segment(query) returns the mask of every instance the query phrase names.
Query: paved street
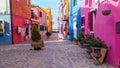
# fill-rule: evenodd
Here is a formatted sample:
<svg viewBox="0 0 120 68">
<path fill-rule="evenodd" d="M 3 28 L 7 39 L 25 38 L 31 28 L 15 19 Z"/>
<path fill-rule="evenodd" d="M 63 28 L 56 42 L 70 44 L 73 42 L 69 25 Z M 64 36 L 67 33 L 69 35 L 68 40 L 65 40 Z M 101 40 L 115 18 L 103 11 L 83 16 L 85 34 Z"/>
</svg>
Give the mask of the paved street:
<svg viewBox="0 0 120 68">
<path fill-rule="evenodd" d="M 50 38 L 51 39 L 45 39 L 47 38 L 42 36 L 45 41 L 44 40 L 45 46 L 42 50 L 38 51 L 30 50 L 32 47 L 31 48 L 30 43 L 29 41 L 23 42 L 25 43 L 18 44 L 7 46 L 0 46 L 0 68 L 113 68 L 111 67 L 105 63 L 103 65 L 97 66 L 93 64 L 93 61 L 95 61 L 91 59 L 87 59 L 86 56 L 87 53 L 86 53 L 85 49 L 83 49 L 78 46 L 73 44 L 73 43 L 66 40 L 64 40 L 58 41 L 57 36 L 57 34 L 53 34 Z"/>
</svg>

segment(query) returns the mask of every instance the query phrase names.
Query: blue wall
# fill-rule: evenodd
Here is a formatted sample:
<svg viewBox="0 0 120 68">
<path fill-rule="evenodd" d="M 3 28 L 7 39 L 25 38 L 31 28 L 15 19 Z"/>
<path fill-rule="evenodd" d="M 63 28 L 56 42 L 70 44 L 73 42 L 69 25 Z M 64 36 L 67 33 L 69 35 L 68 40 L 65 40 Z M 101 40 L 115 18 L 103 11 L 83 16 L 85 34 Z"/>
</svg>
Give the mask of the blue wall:
<svg viewBox="0 0 120 68">
<path fill-rule="evenodd" d="M 81 12 L 79 8 L 77 15 L 77 37 L 80 32 L 81 24 Z"/>
<path fill-rule="evenodd" d="M 69 23 L 68 26 L 69 24 L 69 29 L 68 30 L 70 35 L 68 36 L 68 40 L 73 41 L 74 37 L 74 30 L 73 25 L 74 27 L 73 20 L 75 17 L 76 19 L 77 31 L 76 35 L 77 33 L 77 37 L 80 31 L 80 21 L 81 17 L 80 10 L 80 0 L 77 0 L 77 5 L 73 6 L 73 0 L 69 0 Z"/>
<path fill-rule="evenodd" d="M 72 4 L 72 0 L 69 0 L 69 19 L 68 28 L 69 36 L 68 34 L 68 39 L 69 41 L 73 41 L 73 20 L 72 15 L 73 17 L 72 12 L 72 7 L 73 9 Z"/>
<path fill-rule="evenodd" d="M 5 28 L 4 26 L 5 30 L 5 32 L 1 35 L 0 33 L 0 45 L 3 44 L 12 44 L 11 29 L 11 21 L 9 13 L 8 15 L 6 15 L 0 14 L 0 19 L 3 19 L 5 22 Z"/>
</svg>

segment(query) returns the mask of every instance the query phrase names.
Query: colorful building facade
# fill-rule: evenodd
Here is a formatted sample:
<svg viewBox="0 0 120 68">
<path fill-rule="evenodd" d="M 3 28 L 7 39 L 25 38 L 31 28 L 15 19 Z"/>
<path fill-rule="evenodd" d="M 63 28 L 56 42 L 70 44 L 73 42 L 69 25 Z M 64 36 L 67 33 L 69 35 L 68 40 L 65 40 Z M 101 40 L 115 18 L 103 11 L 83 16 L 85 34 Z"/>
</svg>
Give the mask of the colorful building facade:
<svg viewBox="0 0 120 68">
<path fill-rule="evenodd" d="M 98 1 L 94 2 L 93 0 L 93 2 L 89 0 L 90 1 L 84 0 L 86 1 L 81 1 L 81 29 L 84 33 L 85 35 L 90 33 L 94 33 L 94 25 L 96 17 L 96 13 L 98 6 Z"/>
<path fill-rule="evenodd" d="M 61 24 L 62 28 L 61 26 L 61 32 L 64 37 L 67 37 L 67 26 L 68 22 L 67 21 L 68 18 L 67 15 L 68 17 L 66 9 L 68 8 L 66 1 L 68 0 L 64 1 L 66 0 L 61 0 Z"/>
<path fill-rule="evenodd" d="M 51 9 L 49 8 L 46 9 L 44 8 L 41 9 L 46 13 L 46 24 L 47 30 L 48 32 L 52 32 L 52 20 Z"/>
<path fill-rule="evenodd" d="M 65 38 L 68 38 L 68 15 L 69 17 L 68 12 L 68 8 L 69 8 L 68 4 L 68 0 L 63 0 L 62 6 L 63 10 L 62 15 L 62 19 L 63 23 L 62 21 L 63 25 L 63 27 L 64 31 L 63 29 L 64 33 L 65 34 L 63 34 Z"/>
<path fill-rule="evenodd" d="M 44 35 L 46 32 L 46 13 L 45 13 L 43 9 L 42 11 L 42 8 L 38 6 L 34 5 L 32 5 L 31 10 L 32 15 L 31 16 L 32 20 L 31 18 L 32 24 L 32 25 L 35 24 L 38 26 L 38 31 L 39 29 L 40 34 Z"/>
<path fill-rule="evenodd" d="M 69 0 L 69 30 L 68 28 L 69 33 L 68 40 L 72 41 L 75 37 L 76 39 L 80 31 L 80 16 L 81 18 L 80 10 L 81 12 L 80 7 L 80 0 Z"/>
<path fill-rule="evenodd" d="M 38 28 L 39 32 L 41 29 L 41 32 L 41 33 L 45 33 L 46 32 L 42 32 L 43 31 L 46 29 L 46 15 L 44 11 L 38 6 L 35 8 L 34 9 L 34 13 L 32 9 L 33 9 L 33 4 L 32 6 L 30 0 L 3 0 L 5 1 L 0 0 L 0 9 L 1 7 L 0 14 L 0 44 L 14 44 L 22 42 L 27 40 L 31 38 L 31 33 L 32 25 L 34 24 L 38 24 Z"/>
<path fill-rule="evenodd" d="M 113 68 L 119 68 L 120 64 L 120 53 L 119 55 L 120 49 L 120 41 L 119 43 L 120 39 L 120 34 L 119 36 L 120 29 L 119 31 L 120 25 L 119 26 L 120 22 L 120 1 L 118 0 L 97 0 L 93 1 L 89 0 L 84 0 L 86 1 L 80 1 L 82 2 L 81 9 L 81 26 L 82 24 L 81 28 L 84 29 L 84 34 L 88 34 L 90 33 L 94 34 L 95 37 L 99 37 L 108 47 L 107 55 L 106 56 L 105 61 L 113 66 L 115 67 Z M 111 11 L 110 14 L 106 15 L 108 14 L 103 14 L 104 9 L 105 10 L 109 10 Z"/>
<path fill-rule="evenodd" d="M 60 0 L 58 8 L 58 26 L 59 34 L 63 35 L 63 24 L 62 26 L 63 18 L 63 10 L 62 12 L 63 8 L 62 5 L 63 7 L 62 2 L 62 0 Z"/>
<path fill-rule="evenodd" d="M 30 5 L 30 0 L 25 0 L 27 1 L 22 0 L 18 1 L 19 0 L 3 0 L 5 1 L 0 0 L 1 1 L 0 3 L 1 3 L 0 7 L 2 8 L 1 11 L 0 17 L 1 19 L 1 23 L 3 26 L 2 25 L 3 30 L 0 30 L 4 32 L 1 32 L 1 36 L 0 39 L 1 37 L 0 42 L 0 44 L 10 44 L 14 43 L 13 44 L 21 42 L 27 39 L 28 37 L 29 32 L 28 32 L 27 28 L 28 24 L 25 23 L 31 23 L 29 22 L 30 20 L 30 15 L 31 17 L 30 13 L 31 15 L 30 11 L 30 7 L 27 5 Z"/>
<path fill-rule="evenodd" d="M 73 5 L 72 3 L 73 9 L 72 8 L 73 13 L 72 11 L 73 24 L 73 32 L 74 30 L 73 34 L 74 32 L 74 38 L 77 38 L 79 33 L 80 33 L 80 16 L 81 18 L 80 9 L 80 0 L 73 0 Z"/>
<path fill-rule="evenodd" d="M 0 9 L 1 7 L 0 12 L 0 44 L 12 44 L 12 40 L 11 27 L 11 23 L 10 10 L 10 0 L 0 0 Z"/>
<path fill-rule="evenodd" d="M 118 0 L 107 0 L 109 1 L 105 1 L 101 2 L 99 7 L 98 8 L 96 17 L 95 28 L 95 33 L 94 31 L 95 36 L 101 38 L 105 43 L 108 47 L 108 51 L 106 59 L 106 63 L 107 62 L 112 65 L 115 67 L 113 68 L 119 68 L 120 62 L 120 53 L 119 55 L 120 49 L 120 41 L 119 43 L 120 39 L 119 29 L 120 27 L 119 25 L 120 21 L 120 9 L 119 11 L 120 7 L 120 1 Z M 111 10 L 111 13 L 110 14 L 106 16 L 101 13 L 103 10 L 107 10 L 105 9 L 110 10 Z M 107 4 L 107 8 L 106 6 Z"/>
<path fill-rule="evenodd" d="M 30 12 L 31 9 L 30 4 L 30 0 L 11 0 L 10 5 L 11 3 L 10 7 L 11 6 L 10 10 L 11 8 L 11 25 L 12 29 L 11 27 L 12 31 L 12 43 L 14 44 L 25 41 L 26 40 L 29 38 L 29 34 L 32 32 L 30 32 L 31 26 L 31 10 Z"/>
<path fill-rule="evenodd" d="M 74 37 L 73 34 L 73 23 L 72 12 L 73 12 L 72 9 L 73 9 L 72 5 L 73 7 L 72 0 L 69 0 L 69 21 L 68 25 L 69 23 L 68 27 L 69 35 L 68 36 L 68 40 L 72 41 Z"/>
</svg>

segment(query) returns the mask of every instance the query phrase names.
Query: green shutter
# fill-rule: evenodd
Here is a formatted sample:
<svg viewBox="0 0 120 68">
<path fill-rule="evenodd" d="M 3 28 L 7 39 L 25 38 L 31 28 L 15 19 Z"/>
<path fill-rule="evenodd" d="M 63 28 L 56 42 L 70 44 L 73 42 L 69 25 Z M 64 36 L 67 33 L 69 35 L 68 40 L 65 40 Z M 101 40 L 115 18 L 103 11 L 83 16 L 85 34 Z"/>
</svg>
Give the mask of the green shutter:
<svg viewBox="0 0 120 68">
<path fill-rule="evenodd" d="M 77 4 L 77 0 L 74 1 L 76 1 L 75 4 L 76 6 Z"/>
<path fill-rule="evenodd" d="M 75 0 L 73 0 L 73 6 L 75 6 Z"/>
<path fill-rule="evenodd" d="M 76 6 L 77 4 L 77 0 L 73 0 L 73 6 Z"/>
</svg>

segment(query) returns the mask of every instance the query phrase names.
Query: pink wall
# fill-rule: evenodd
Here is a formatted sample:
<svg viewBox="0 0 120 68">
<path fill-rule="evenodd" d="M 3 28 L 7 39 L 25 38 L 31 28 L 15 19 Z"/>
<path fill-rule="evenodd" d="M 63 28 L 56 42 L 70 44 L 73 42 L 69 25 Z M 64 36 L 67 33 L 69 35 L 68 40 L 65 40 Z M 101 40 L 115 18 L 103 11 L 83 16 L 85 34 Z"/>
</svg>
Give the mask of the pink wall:
<svg viewBox="0 0 120 68">
<path fill-rule="evenodd" d="M 88 13 L 90 12 L 90 8 L 89 8 L 85 7 L 87 8 L 82 8 L 81 12 L 82 10 L 82 16 L 86 17 L 85 18 L 85 29 L 84 33 L 85 35 L 88 34 Z"/>
<path fill-rule="evenodd" d="M 37 24 L 39 26 L 38 29 L 40 32 L 40 25 L 42 25 L 46 26 L 46 13 L 38 6 L 33 6 L 33 8 L 31 8 L 35 11 L 34 12 L 35 19 L 32 19 L 32 23 L 35 24 Z M 40 17 L 40 12 L 42 12 L 42 17 Z M 43 33 L 42 30 L 41 33 Z"/>
<path fill-rule="evenodd" d="M 119 54 L 120 50 L 120 34 L 116 34 L 116 22 L 119 22 L 120 20 L 120 1 L 118 0 L 108 0 L 110 5 L 107 5 L 107 8 L 106 5 L 105 6 L 104 2 L 100 1 L 99 4 L 97 11 L 95 23 L 94 30 L 95 37 L 99 37 L 100 38 L 106 43 L 108 47 L 108 51 L 106 59 L 105 58 L 106 62 L 107 62 L 112 65 L 116 68 L 118 68 L 118 64 L 120 61 L 120 52 Z M 86 5 L 85 6 L 85 1 L 82 1 L 82 7 L 81 5 L 82 10 L 81 8 L 82 13 L 81 11 L 82 16 L 85 16 L 85 34 L 88 34 L 88 14 L 92 8 L 96 6 L 96 4 L 95 6 L 92 2 L 93 5 L 91 7 Z M 102 10 L 104 10 L 105 9 L 110 9 L 112 10 L 110 15 L 106 16 L 102 15 Z"/>
<path fill-rule="evenodd" d="M 46 14 L 41 8 L 38 10 L 42 12 L 42 17 L 40 18 L 41 22 L 40 20 L 40 25 L 45 25 L 46 23 Z"/>
<path fill-rule="evenodd" d="M 106 9 L 104 4 L 101 4 L 98 8 L 97 13 L 95 25 L 95 32 L 94 32 L 96 37 L 99 37 L 100 38 L 106 43 L 108 47 L 108 51 L 106 59 L 107 62 L 112 65 L 116 68 L 117 68 L 118 64 L 118 63 L 120 60 L 120 52 L 119 54 L 120 50 L 120 34 L 116 34 L 116 22 L 120 21 L 120 11 L 118 7 L 120 7 L 120 6 L 117 6 L 117 7 L 113 5 L 111 5 L 108 7 L 107 8 L 107 9 L 111 9 L 112 10 L 110 15 L 106 16 L 102 15 L 102 13 L 101 13 L 103 9 Z"/>
<path fill-rule="evenodd" d="M 13 44 L 19 43 L 25 41 L 26 40 L 26 36 L 22 36 L 21 33 L 18 33 L 17 27 L 24 28 L 26 28 L 28 26 L 24 24 L 24 22 L 25 18 L 19 16 L 13 15 L 12 16 L 12 22 L 13 34 L 13 38 L 12 36 L 13 40 Z M 27 18 L 26 20 L 28 20 Z M 30 24 L 30 21 L 29 22 Z"/>
<path fill-rule="evenodd" d="M 35 13 L 35 19 L 39 21 L 41 22 L 39 24 L 43 25 L 44 23 L 45 25 L 46 18 L 46 14 L 40 7 L 36 7 L 34 8 L 33 9 Z M 40 19 L 40 12 L 42 12 L 42 17 Z"/>
<path fill-rule="evenodd" d="M 93 7 L 97 6 L 97 4 L 93 2 L 91 1 L 93 0 L 91 0 L 88 2 L 87 0 L 83 0 L 82 2 L 81 0 L 81 9 L 82 7 L 81 11 L 81 15 L 85 17 L 85 29 L 84 33 L 85 35 L 89 33 L 88 28 L 89 30 L 88 25 L 88 14 L 92 8 L 95 8 Z"/>
</svg>

